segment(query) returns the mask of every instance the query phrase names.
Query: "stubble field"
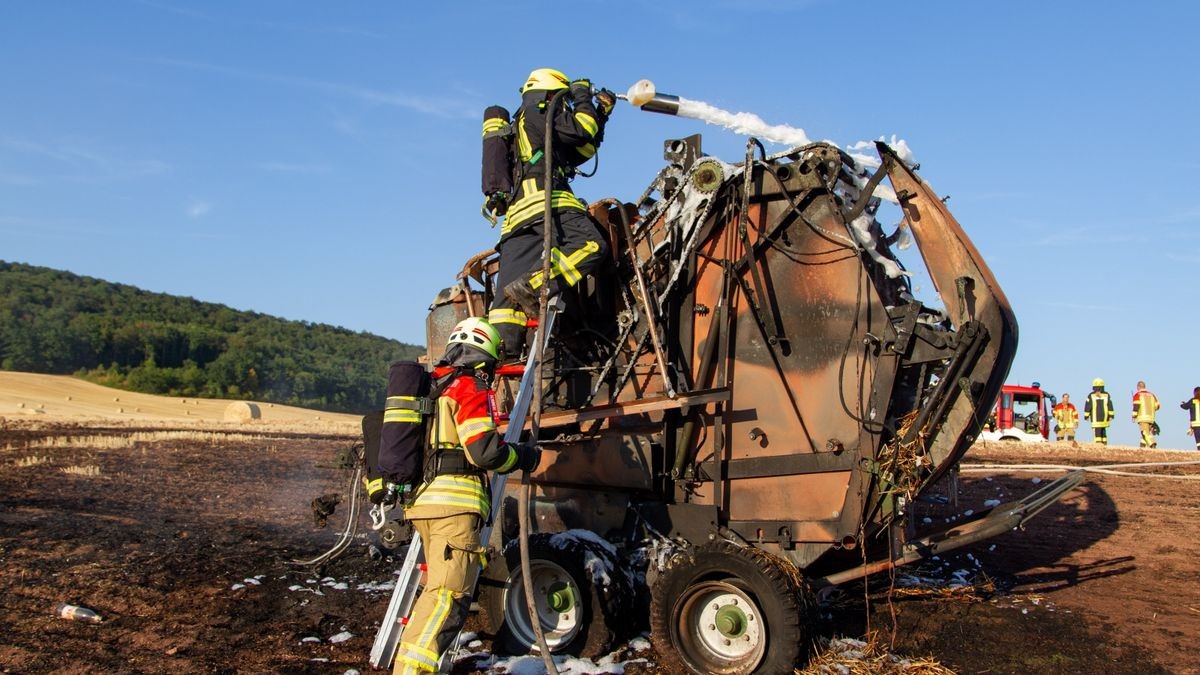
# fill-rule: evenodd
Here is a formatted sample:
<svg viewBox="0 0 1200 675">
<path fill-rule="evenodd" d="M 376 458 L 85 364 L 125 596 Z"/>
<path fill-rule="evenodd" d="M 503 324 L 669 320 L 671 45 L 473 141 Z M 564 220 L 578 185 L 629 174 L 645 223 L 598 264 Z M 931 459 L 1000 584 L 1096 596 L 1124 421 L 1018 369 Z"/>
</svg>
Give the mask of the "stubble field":
<svg viewBox="0 0 1200 675">
<path fill-rule="evenodd" d="M 331 466 L 334 453 L 357 440 L 351 424 L 280 426 L 89 420 L 9 415 L 0 434 L 0 671 L 21 672 L 365 672 L 371 643 L 387 603 L 396 560 L 373 560 L 366 555 L 371 539 L 359 538 L 345 556 L 319 570 L 297 568 L 289 561 L 318 554 L 334 541 L 341 513 L 324 529 L 315 528 L 308 502 L 318 495 L 345 490 L 347 474 Z M 1029 672 L 1200 673 L 1200 590 L 1196 583 L 1200 545 L 1191 533 L 1200 510 L 1196 481 L 1092 474 L 1087 482 L 1030 523 L 1025 531 L 1015 531 L 907 571 L 932 581 L 971 576 L 973 591 L 889 592 L 889 578 L 847 587 L 824 608 L 816 634 L 858 636 L 869 629 L 896 655 L 931 656 L 955 672 L 1024 673 Z M 971 464 L 1082 464 L 1191 460 L 1197 454 L 1047 445 L 979 445 L 967 455 Z M 935 521 L 1029 492 L 1058 471 L 963 473 L 956 491 L 940 485 L 951 504 L 922 506 L 919 516 Z M 59 601 L 91 607 L 105 618 L 98 626 L 52 617 Z M 616 657 L 647 659 L 627 664 L 627 672 L 657 672 L 654 651 L 627 649 Z M 455 670 L 469 673 L 485 662 L 464 658 Z M 1194 466 L 1142 471 L 1184 474 Z"/>
</svg>

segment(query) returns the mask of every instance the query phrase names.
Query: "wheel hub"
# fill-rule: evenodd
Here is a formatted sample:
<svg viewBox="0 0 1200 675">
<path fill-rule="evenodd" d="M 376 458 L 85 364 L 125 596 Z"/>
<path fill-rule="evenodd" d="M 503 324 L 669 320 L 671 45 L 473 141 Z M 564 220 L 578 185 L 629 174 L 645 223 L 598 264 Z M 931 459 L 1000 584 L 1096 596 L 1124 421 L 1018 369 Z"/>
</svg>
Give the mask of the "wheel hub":
<svg viewBox="0 0 1200 675">
<path fill-rule="evenodd" d="M 734 605 L 726 605 L 717 610 L 715 622 L 716 629 L 723 635 L 730 638 L 741 637 L 746 630 L 747 620 L 747 616 L 741 609 Z"/>
<path fill-rule="evenodd" d="M 552 610 L 559 613 L 567 612 L 574 606 L 574 595 L 569 584 L 561 582 L 557 582 L 550 587 L 547 593 L 547 603 Z"/>
<path fill-rule="evenodd" d="M 569 572 L 552 561 L 546 560 L 530 561 L 537 616 L 548 646 L 552 652 L 568 644 L 585 628 L 584 619 L 580 607 L 580 591 Z M 524 644 L 533 645 L 536 641 L 533 624 L 526 604 L 522 580 L 518 570 L 510 579 L 505 594 L 505 620 L 514 636 Z"/>
<path fill-rule="evenodd" d="M 750 672 L 762 658 L 766 645 L 766 628 L 759 608 L 744 590 L 724 581 L 707 581 L 694 586 L 680 601 L 679 628 L 687 648 L 703 655 L 703 660 L 721 672 Z"/>
</svg>

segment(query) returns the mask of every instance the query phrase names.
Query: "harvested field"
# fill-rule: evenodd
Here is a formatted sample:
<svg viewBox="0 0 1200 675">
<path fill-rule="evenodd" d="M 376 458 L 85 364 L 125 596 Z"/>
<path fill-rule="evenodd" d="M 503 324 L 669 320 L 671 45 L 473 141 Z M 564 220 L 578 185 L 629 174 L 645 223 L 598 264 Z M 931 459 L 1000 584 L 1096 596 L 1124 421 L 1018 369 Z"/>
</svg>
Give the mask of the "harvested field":
<svg viewBox="0 0 1200 675">
<path fill-rule="evenodd" d="M 157 423 L 136 428 L 111 424 L 56 423 L 33 416 L 10 418 L 0 442 L 0 668 L 8 672 L 291 672 L 344 673 L 351 668 L 365 671 L 370 645 L 389 596 L 394 562 L 370 560 L 364 537 L 342 558 L 317 571 L 296 570 L 287 561 L 315 554 L 332 544 L 342 511 L 322 530 L 314 527 L 309 500 L 344 487 L 346 475 L 330 466 L 334 451 L 355 441 L 353 429 L 292 428 Z M 853 672 L 935 672 L 933 664 L 962 673 L 1095 672 L 1120 673 L 1200 673 L 1200 589 L 1194 584 L 1200 544 L 1188 534 L 1200 508 L 1195 481 L 1096 475 L 1019 532 L 1013 532 L 898 574 L 889 600 L 890 578 L 883 574 L 868 587 L 848 585 L 823 608 L 818 632 L 826 637 L 876 635 L 869 649 L 842 640 L 812 668 L 862 650 L 867 665 Z M 971 463 L 1104 463 L 1200 457 L 1189 453 L 1049 446 L 980 446 L 967 457 Z M 1058 473 L 997 473 L 962 475 L 956 503 L 922 505 L 920 518 L 943 519 L 1024 493 Z M 98 626 L 52 617 L 59 601 L 91 607 L 105 618 Z M 657 672 L 654 653 L 637 644 L 619 654 L 628 672 Z M 480 661 L 464 659 L 455 670 L 469 673 Z M 977 582 L 968 588 L 947 586 L 957 578 Z"/>
<path fill-rule="evenodd" d="M 316 428 L 337 428 L 352 434 L 360 419 L 356 416 L 318 411 L 278 404 L 241 402 L 235 403 L 230 400 L 159 396 L 123 391 L 102 386 L 69 376 L 0 371 L 0 420 L 26 418 L 56 422 L 70 421 L 90 423 L 102 422 L 105 427 L 116 422 L 177 426 L 181 424 L 208 425 L 215 423 L 266 425 L 309 426 Z M 260 414 L 254 417 L 253 410 Z"/>
</svg>

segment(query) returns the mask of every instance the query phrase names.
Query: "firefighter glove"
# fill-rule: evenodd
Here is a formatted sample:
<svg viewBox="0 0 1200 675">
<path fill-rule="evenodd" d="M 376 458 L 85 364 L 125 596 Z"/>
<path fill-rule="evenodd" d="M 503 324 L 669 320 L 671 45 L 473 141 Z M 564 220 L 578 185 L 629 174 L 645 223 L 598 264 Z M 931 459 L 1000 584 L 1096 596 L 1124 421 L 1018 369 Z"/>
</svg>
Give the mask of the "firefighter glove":
<svg viewBox="0 0 1200 675">
<path fill-rule="evenodd" d="M 541 448 L 534 444 L 522 444 L 515 447 L 518 455 L 518 460 L 513 470 L 520 470 L 529 473 L 536 469 L 540 462 L 541 456 Z"/>
<path fill-rule="evenodd" d="M 585 79 L 581 79 L 571 83 L 569 87 L 569 91 L 572 98 L 576 103 L 583 102 L 590 102 L 592 95 L 592 86 L 589 80 Z"/>
<path fill-rule="evenodd" d="M 595 98 L 596 105 L 599 111 L 606 116 L 610 115 L 615 105 L 616 95 L 611 91 L 607 89 L 601 89 L 596 93 Z"/>
</svg>

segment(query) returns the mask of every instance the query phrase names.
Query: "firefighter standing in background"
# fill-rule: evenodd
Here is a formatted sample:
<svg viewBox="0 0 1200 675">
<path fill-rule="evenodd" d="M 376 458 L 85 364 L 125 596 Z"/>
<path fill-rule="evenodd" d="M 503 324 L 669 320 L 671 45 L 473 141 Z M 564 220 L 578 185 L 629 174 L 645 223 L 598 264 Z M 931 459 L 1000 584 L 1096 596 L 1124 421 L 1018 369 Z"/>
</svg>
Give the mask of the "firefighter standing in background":
<svg viewBox="0 0 1200 675">
<path fill-rule="evenodd" d="M 1056 422 L 1056 438 L 1060 441 L 1068 440 L 1075 444 L 1075 430 L 1078 425 L 1079 416 L 1076 407 L 1071 403 L 1069 394 L 1065 393 L 1062 396 L 1062 401 L 1053 407 L 1053 415 Z"/>
<path fill-rule="evenodd" d="M 1139 447 L 1150 448 L 1157 448 L 1155 434 L 1156 420 L 1156 412 L 1161 406 L 1156 396 L 1147 390 L 1144 381 L 1138 381 L 1137 390 L 1133 396 L 1133 419 L 1138 424 L 1141 435 Z"/>
<path fill-rule="evenodd" d="M 1187 401 L 1181 402 L 1180 407 L 1189 411 L 1190 425 L 1190 429 L 1196 444 L 1196 450 L 1200 451 L 1200 387 L 1194 387 L 1193 398 Z"/>
<path fill-rule="evenodd" d="M 1105 391 L 1103 379 L 1097 378 L 1093 380 L 1092 392 L 1087 397 L 1084 410 L 1084 417 L 1091 422 L 1095 442 L 1102 445 L 1107 445 L 1107 429 L 1110 425 L 1115 413 L 1110 395 Z"/>
<path fill-rule="evenodd" d="M 490 401 L 490 382 L 498 357 L 499 337 L 495 329 L 484 319 L 470 318 L 458 323 L 449 339 L 446 353 L 434 371 L 434 379 L 453 378 L 438 398 L 422 484 L 405 510 L 405 517 L 412 522 L 426 548 L 427 580 L 401 636 L 393 673 L 436 672 L 441 657 L 459 631 L 469 612 L 471 565 L 480 563 L 480 528 L 491 512 L 484 470 L 507 473 L 517 469 L 533 470 L 541 453 L 535 446 L 507 444 L 498 435 Z"/>
<path fill-rule="evenodd" d="M 497 247 L 500 257 L 497 291 L 487 319 L 501 332 L 507 358 L 518 358 L 524 346 L 528 316 L 536 313 L 543 281 L 541 270 L 544 244 L 546 167 L 544 148 L 547 116 L 553 118 L 553 176 L 549 182 L 552 195 L 550 218 L 554 229 L 550 254 L 550 296 L 575 285 L 599 266 L 608 253 L 608 243 L 582 202 L 573 193 L 569 184 L 578 167 L 594 157 L 603 137 L 604 127 L 616 101 L 614 93 L 604 90 L 597 92 L 593 103 L 592 85 L 586 80 L 571 81 L 558 70 L 543 68 L 532 71 L 521 89 L 522 103 L 514 118 L 514 194 L 509 201 Z M 564 89 L 569 91 L 559 98 L 555 111 L 547 110 L 553 96 Z"/>
</svg>

